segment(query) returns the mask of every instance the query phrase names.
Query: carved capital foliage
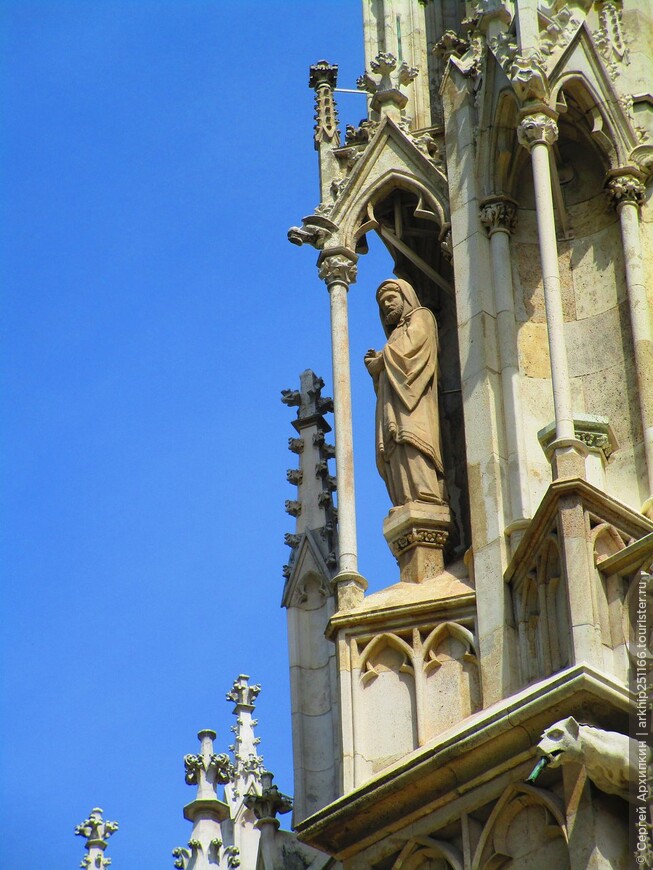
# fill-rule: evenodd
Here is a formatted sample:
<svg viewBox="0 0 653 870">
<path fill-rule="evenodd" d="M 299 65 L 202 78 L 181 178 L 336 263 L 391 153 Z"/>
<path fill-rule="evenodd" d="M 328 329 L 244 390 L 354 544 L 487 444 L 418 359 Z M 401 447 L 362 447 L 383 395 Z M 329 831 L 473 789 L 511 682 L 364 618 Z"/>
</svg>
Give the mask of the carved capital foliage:
<svg viewBox="0 0 653 870">
<path fill-rule="evenodd" d="M 357 267 L 355 261 L 342 254 L 334 254 L 323 258 L 319 264 L 319 276 L 327 285 L 330 288 L 332 284 L 337 283 L 348 285 L 355 282 L 357 273 Z"/>
<path fill-rule="evenodd" d="M 542 142 L 548 145 L 552 145 L 557 141 L 558 135 L 558 127 L 555 121 L 550 116 L 540 112 L 525 117 L 520 123 L 517 129 L 517 135 L 519 143 L 529 151 L 534 145 Z"/>
<path fill-rule="evenodd" d="M 499 198 L 484 202 L 481 207 L 480 216 L 481 222 L 485 227 L 489 235 L 496 231 L 503 230 L 511 234 L 515 230 L 517 218 L 517 204 L 512 200 L 505 198 Z"/>
<path fill-rule="evenodd" d="M 608 181 L 607 190 L 608 195 L 614 207 L 618 210 L 623 205 L 628 203 L 633 204 L 639 207 L 643 204 L 645 198 L 646 188 L 642 181 L 634 174 L 625 173 L 614 177 Z"/>
</svg>

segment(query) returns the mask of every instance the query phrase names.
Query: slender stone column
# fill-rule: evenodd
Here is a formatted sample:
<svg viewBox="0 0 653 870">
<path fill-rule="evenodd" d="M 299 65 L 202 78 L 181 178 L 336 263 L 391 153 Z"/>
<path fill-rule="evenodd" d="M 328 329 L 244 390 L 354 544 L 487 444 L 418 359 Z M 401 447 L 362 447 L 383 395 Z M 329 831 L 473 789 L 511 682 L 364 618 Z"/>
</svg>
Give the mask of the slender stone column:
<svg viewBox="0 0 653 870">
<path fill-rule="evenodd" d="M 495 297 L 504 422 L 507 442 L 511 514 L 511 521 L 505 532 L 510 536 L 523 528 L 530 511 L 525 444 L 522 419 L 517 348 L 517 340 L 510 249 L 510 236 L 516 225 L 517 204 L 507 196 L 494 196 L 482 202 L 480 218 L 490 237 L 492 269 Z"/>
<path fill-rule="evenodd" d="M 334 581 L 337 585 L 343 580 L 353 580 L 362 592 L 367 585 L 358 572 L 357 553 L 351 390 L 347 296 L 350 283 L 354 283 L 356 276 L 356 255 L 342 247 L 324 251 L 318 260 L 319 274 L 327 285 L 330 298 L 335 434 L 336 470 L 338 501 L 339 572 Z M 339 600 L 338 604 L 341 609 L 344 603 Z"/>
<path fill-rule="evenodd" d="M 570 476 L 584 476 L 584 457 L 587 451 L 575 436 L 570 384 L 564 334 L 564 320 L 561 295 L 550 166 L 550 146 L 557 140 L 558 128 L 553 118 L 543 112 L 536 112 L 523 118 L 517 130 L 518 140 L 531 153 L 539 241 L 552 378 L 553 395 L 556 427 L 556 440 L 551 444 L 552 454 L 551 458 L 554 478 Z"/>
<path fill-rule="evenodd" d="M 631 167 L 624 167 L 607 182 L 609 192 L 620 219 L 625 265 L 627 290 L 634 347 L 636 372 L 648 479 L 648 497 L 643 510 L 653 511 L 653 339 L 651 325 L 651 317 L 644 277 L 639 224 L 639 211 L 645 196 L 645 189 L 640 173 Z"/>
</svg>

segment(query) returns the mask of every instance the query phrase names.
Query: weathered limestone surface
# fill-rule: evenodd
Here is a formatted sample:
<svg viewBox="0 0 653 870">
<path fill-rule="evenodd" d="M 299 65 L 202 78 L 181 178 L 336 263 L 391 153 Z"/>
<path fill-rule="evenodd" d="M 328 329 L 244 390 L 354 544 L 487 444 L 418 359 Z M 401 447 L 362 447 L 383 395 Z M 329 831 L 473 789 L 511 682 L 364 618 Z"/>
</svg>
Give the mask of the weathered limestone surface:
<svg viewBox="0 0 653 870">
<path fill-rule="evenodd" d="M 328 256 L 356 256 L 359 285 L 364 286 L 366 235 L 376 231 L 393 255 L 396 276 L 413 285 L 420 307 L 429 308 L 438 323 L 440 370 L 448 379 L 438 398 L 444 479 L 450 498 L 450 517 L 417 518 L 419 499 L 397 498 L 382 530 L 398 560 L 399 583 L 367 597 L 353 574 L 326 627 L 337 656 L 343 794 L 299 825 L 301 839 L 328 852 L 349 868 L 465 868 L 625 868 L 629 863 L 623 784 L 611 792 L 586 752 L 547 767 L 536 782 L 526 782 L 540 734 L 562 719 L 586 723 L 588 741 L 603 733 L 625 735 L 632 705 L 627 686 L 633 656 L 630 628 L 633 598 L 653 560 L 653 221 L 650 187 L 653 164 L 651 21 L 649 11 L 635 0 L 562 4 L 527 0 L 421 3 L 416 0 L 379 0 L 363 4 L 367 70 L 360 83 L 372 95 L 370 117 L 319 160 L 334 182 L 296 234 Z M 419 74 L 413 68 L 425 46 L 435 47 Z M 453 425 L 448 396 L 459 391 L 459 413 Z M 400 45 L 406 33 L 408 67 L 402 71 Z M 411 457 L 397 457 L 407 476 Z"/>
</svg>

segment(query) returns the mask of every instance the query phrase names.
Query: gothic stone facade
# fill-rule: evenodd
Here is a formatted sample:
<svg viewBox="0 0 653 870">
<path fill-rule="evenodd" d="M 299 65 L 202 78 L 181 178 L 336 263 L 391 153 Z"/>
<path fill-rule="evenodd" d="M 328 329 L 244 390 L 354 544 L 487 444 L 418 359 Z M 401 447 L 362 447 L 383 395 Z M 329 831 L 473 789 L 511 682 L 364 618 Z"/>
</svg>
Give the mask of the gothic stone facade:
<svg viewBox="0 0 653 870">
<path fill-rule="evenodd" d="M 626 868 L 635 864 L 628 838 L 629 720 L 636 706 L 629 682 L 636 655 L 630 624 L 637 601 L 648 595 L 653 553 L 653 242 L 649 179 L 653 169 L 652 24 L 642 0 L 363 0 L 367 70 L 358 82 L 370 94 L 368 118 L 340 136 L 334 94 L 338 68 L 322 60 L 310 69 L 316 102 L 315 144 L 320 162 L 320 202 L 288 238 L 317 249 L 319 276 L 328 286 L 332 327 L 338 542 L 324 447 L 325 427 L 309 372 L 290 402 L 300 409 L 291 446 L 300 463 L 289 478 L 300 487 L 288 510 L 298 517 L 283 602 L 288 613 L 295 764 L 295 823 L 300 840 L 325 854 L 326 866 L 381 869 Z M 365 287 L 366 236 L 377 232 L 391 254 L 396 276 L 410 282 L 437 320 L 440 343 L 440 427 L 449 516 L 439 520 L 409 506 L 387 517 L 383 530 L 400 566 L 397 584 L 369 595 L 357 563 L 347 308 L 348 289 L 370 295 L 370 317 L 376 317 L 373 289 Z M 551 761 L 540 774 L 528 777 L 540 756 Z"/>
</svg>

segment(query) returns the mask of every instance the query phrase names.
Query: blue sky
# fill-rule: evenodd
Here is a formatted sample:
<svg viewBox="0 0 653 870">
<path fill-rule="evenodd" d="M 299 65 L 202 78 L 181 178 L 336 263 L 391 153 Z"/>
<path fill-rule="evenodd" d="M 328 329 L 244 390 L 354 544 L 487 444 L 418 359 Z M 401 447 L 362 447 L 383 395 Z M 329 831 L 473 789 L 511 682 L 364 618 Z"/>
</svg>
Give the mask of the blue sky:
<svg viewBox="0 0 653 870">
<path fill-rule="evenodd" d="M 323 57 L 340 64 L 340 86 L 352 88 L 363 67 L 361 8 L 357 0 L 323 2 L 148 0 L 5 0 L 0 5 L 2 235 L 2 536 L 4 617 L 2 635 L 2 820 L 0 866 L 28 869 L 78 867 L 84 847 L 72 830 L 96 804 L 122 826 L 109 845 L 114 868 L 172 868 L 171 849 L 187 840 L 191 831 L 180 810 L 193 794 L 183 780 L 182 755 L 196 750 L 198 728 L 215 727 L 220 751 L 230 743 L 231 708 L 223 696 L 240 671 L 264 684 L 258 705 L 260 749 L 282 790 L 292 793 L 285 613 L 280 607 L 285 532 L 294 528 L 282 505 L 293 493 L 284 476 L 296 459 L 286 448 L 293 411 L 279 403 L 279 389 L 297 385 L 299 372 L 309 366 L 331 383 L 327 290 L 317 277 L 315 251 L 289 246 L 285 233 L 317 204 L 317 159 L 312 144 L 313 98 L 307 86 L 309 64 Z M 373 467 L 373 391 L 361 360 L 366 348 L 383 343 L 373 292 L 389 270 L 389 260 L 375 249 L 359 263 L 359 280 L 350 293 L 360 562 L 373 590 L 399 579 L 380 531 L 389 502 Z M 363 96 L 340 96 L 341 127 L 363 117 Z"/>
</svg>

